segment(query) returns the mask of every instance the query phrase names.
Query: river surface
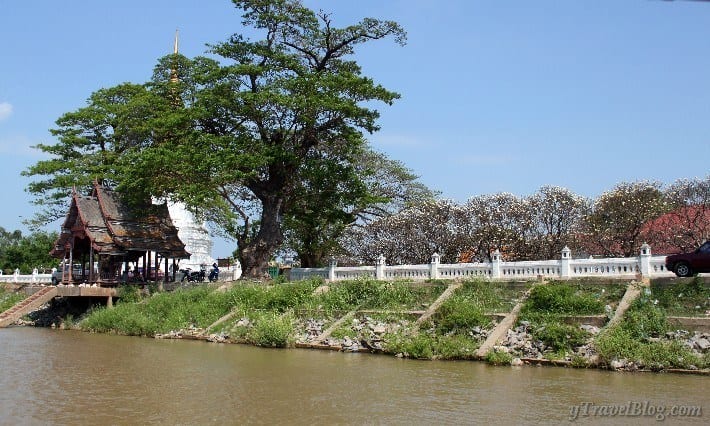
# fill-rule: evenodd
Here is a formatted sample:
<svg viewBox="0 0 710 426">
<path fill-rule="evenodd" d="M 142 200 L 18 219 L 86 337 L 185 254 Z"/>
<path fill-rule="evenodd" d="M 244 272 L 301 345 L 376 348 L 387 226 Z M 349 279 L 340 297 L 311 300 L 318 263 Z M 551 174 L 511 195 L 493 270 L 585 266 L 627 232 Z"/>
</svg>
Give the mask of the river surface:
<svg viewBox="0 0 710 426">
<path fill-rule="evenodd" d="M 161 340 L 20 327 L 0 330 L 0 425 L 55 425 L 218 424 L 513 424 L 567 424 L 576 408 L 578 424 L 707 424 L 710 418 L 710 377 L 671 374 L 627 373 L 547 367 L 493 367 L 480 362 L 458 362 L 406 360 L 386 356 L 297 349 L 282 350 L 191 341 Z M 701 407 L 702 417 L 650 416 L 662 406 L 668 414 L 673 405 Z M 606 410 L 607 415 L 623 409 L 636 416 L 591 416 L 592 410 Z"/>
</svg>

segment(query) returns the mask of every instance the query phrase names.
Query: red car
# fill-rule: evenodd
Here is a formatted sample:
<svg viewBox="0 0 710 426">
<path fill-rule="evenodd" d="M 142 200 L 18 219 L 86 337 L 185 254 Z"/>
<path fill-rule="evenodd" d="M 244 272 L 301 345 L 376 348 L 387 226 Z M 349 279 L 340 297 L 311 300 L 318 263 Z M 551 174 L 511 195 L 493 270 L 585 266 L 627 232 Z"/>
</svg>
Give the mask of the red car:
<svg viewBox="0 0 710 426">
<path fill-rule="evenodd" d="M 678 277 L 688 277 L 701 272 L 710 272 L 710 241 L 707 241 L 693 252 L 667 256 L 665 262 L 667 270 L 674 272 Z"/>
</svg>

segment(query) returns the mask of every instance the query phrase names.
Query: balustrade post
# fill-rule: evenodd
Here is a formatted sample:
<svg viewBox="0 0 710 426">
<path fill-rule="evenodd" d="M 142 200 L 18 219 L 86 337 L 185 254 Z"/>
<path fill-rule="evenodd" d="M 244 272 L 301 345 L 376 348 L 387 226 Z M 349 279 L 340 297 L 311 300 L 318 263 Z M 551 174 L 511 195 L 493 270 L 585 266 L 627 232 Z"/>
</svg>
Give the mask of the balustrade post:
<svg viewBox="0 0 710 426">
<path fill-rule="evenodd" d="M 333 257 L 331 257 L 329 263 L 328 278 L 331 282 L 335 281 L 335 269 L 337 265 L 337 260 Z"/>
<path fill-rule="evenodd" d="M 639 260 L 640 270 L 642 277 L 651 277 L 651 263 L 650 265 L 651 257 L 651 248 L 646 242 L 641 246 Z"/>
<path fill-rule="evenodd" d="M 494 278 L 501 278 L 501 255 L 500 251 L 497 249 L 493 252 L 492 257 L 492 262 L 491 267 L 492 265 L 491 277 Z"/>
<path fill-rule="evenodd" d="M 567 245 L 562 250 L 561 254 L 561 258 L 560 277 L 563 278 L 571 278 L 571 251 Z"/>
<path fill-rule="evenodd" d="M 14 271 L 14 281 L 16 284 L 19 280 L 19 275 L 20 273 L 19 268 L 16 268 Z"/>
<path fill-rule="evenodd" d="M 430 268 L 430 274 L 429 272 L 430 279 L 438 279 L 439 277 L 439 273 L 440 255 L 436 252 L 432 255 L 431 259 Z"/>
<path fill-rule="evenodd" d="M 376 264 L 376 279 L 379 280 L 383 280 L 385 276 L 384 272 L 386 260 L 384 256 L 381 254 L 377 257 Z"/>
</svg>

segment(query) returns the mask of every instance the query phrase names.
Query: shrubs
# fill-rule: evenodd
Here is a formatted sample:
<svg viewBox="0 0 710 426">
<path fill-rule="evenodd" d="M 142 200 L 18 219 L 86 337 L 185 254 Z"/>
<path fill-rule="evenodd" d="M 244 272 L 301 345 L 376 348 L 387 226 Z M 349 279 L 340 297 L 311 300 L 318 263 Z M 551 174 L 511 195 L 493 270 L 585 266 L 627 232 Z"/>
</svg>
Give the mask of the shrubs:
<svg viewBox="0 0 710 426">
<path fill-rule="evenodd" d="M 486 362 L 492 365 L 510 365 L 513 359 L 512 355 L 510 353 L 494 349 L 489 351 L 485 358 Z"/>
<path fill-rule="evenodd" d="M 218 292 L 214 292 L 211 286 L 201 286 L 188 289 L 181 289 L 171 293 L 159 293 L 138 303 L 130 303 L 130 298 L 136 296 L 129 290 L 123 290 L 124 297 L 114 308 L 100 308 L 90 312 L 80 324 L 81 328 L 89 331 L 102 332 L 111 332 L 128 335 L 152 335 L 185 328 L 192 326 L 201 327 L 206 327 L 228 312 L 230 308 L 230 299 L 228 295 Z"/>
<path fill-rule="evenodd" d="M 596 340 L 595 344 L 601 363 L 611 364 L 614 360 L 625 360 L 633 363 L 638 367 L 642 367 L 654 370 L 661 370 L 665 368 L 688 368 L 692 366 L 702 368 L 710 366 L 707 357 L 698 357 L 680 340 L 663 340 L 659 339 L 668 328 L 663 311 L 646 296 L 642 296 L 634 302 L 626 313 L 625 320 L 604 331 Z"/>
<path fill-rule="evenodd" d="M 589 333 L 581 329 L 577 325 L 565 324 L 563 320 L 564 316 L 600 314 L 605 312 L 603 303 L 599 294 L 605 293 L 598 288 L 590 288 L 577 284 L 554 282 L 537 286 L 533 288 L 521 311 L 520 320 L 529 322 L 532 336 L 536 340 L 540 341 L 552 352 L 546 357 L 561 358 L 566 357 L 578 347 L 584 345 L 589 337 Z"/>
<path fill-rule="evenodd" d="M 658 307 L 645 296 L 643 296 L 635 300 L 625 315 L 624 321 L 621 323 L 621 327 L 628 332 L 633 339 L 646 339 L 650 337 L 658 337 L 667 331 L 669 327 L 663 310 Z"/>
<path fill-rule="evenodd" d="M 564 351 L 573 349 L 584 344 L 589 336 L 587 332 L 574 325 L 547 322 L 545 325 L 536 328 L 532 334 L 534 338 L 540 340 L 547 346 L 551 347 L 553 351 Z"/>
<path fill-rule="evenodd" d="M 313 293 L 323 280 L 314 280 L 268 286 L 260 285 L 236 285 L 225 293 L 214 291 L 214 287 L 202 286 L 143 298 L 135 287 L 120 288 L 120 300 L 113 309 L 96 308 L 79 324 L 85 330 L 135 335 L 151 335 L 191 327 L 205 328 L 230 311 L 239 313 L 238 319 L 218 326 L 235 340 L 265 347 L 289 347 L 304 330 L 297 331 L 296 313 L 302 319 L 304 311 L 317 311 L 325 317 L 338 310 L 338 316 L 347 311 L 371 309 L 392 310 L 385 313 L 367 313 L 379 323 L 389 324 L 386 332 L 379 331 L 376 339 L 365 336 L 366 344 L 389 353 L 417 359 L 472 359 L 486 334 L 481 330 L 491 327 L 490 314 L 500 307 L 513 288 L 475 281 L 467 282 L 439 307 L 438 311 L 417 329 L 407 326 L 413 324 L 411 317 L 397 310 L 412 309 L 432 300 L 443 291 L 443 285 L 417 287 L 405 282 L 379 282 L 368 278 L 329 285 L 329 291 Z M 591 289 L 568 283 L 554 283 L 535 287 L 521 313 L 521 321 L 528 321 L 517 342 L 530 340 L 543 356 L 570 359 L 573 366 L 587 366 L 586 351 L 575 354 L 574 349 L 588 342 L 589 334 L 576 326 L 562 323 L 562 316 L 600 313 L 604 311 L 602 304 L 612 302 L 599 296 L 599 288 Z M 681 340 L 669 341 L 661 340 L 667 328 L 664 312 L 659 303 L 645 295 L 632 304 L 623 321 L 602 333 L 594 342 L 602 364 L 622 359 L 650 369 L 704 367 L 710 366 L 710 354 L 702 357 L 693 353 Z M 485 360 L 494 365 L 509 365 L 515 355 L 500 349 L 488 352 Z M 344 324 L 330 335 L 336 338 L 352 334 L 352 327 Z M 697 286 L 687 290 L 703 293 Z M 523 346 L 510 344 L 514 351 Z M 0 301 L 8 296 L 0 292 Z"/>
<path fill-rule="evenodd" d="M 405 357 L 419 359 L 473 359 L 478 348 L 478 344 L 465 336 L 455 335 L 445 336 L 423 333 L 412 336 L 410 335 L 396 334 L 390 336 L 384 350 L 388 353 L 393 354 L 401 354 Z"/>
<path fill-rule="evenodd" d="M 254 345 L 268 347 L 287 347 L 293 342 L 294 328 L 294 319 L 292 314 L 280 315 L 273 312 L 268 312 L 260 315 L 255 321 L 255 325 L 246 334 L 246 340 Z"/>
<path fill-rule="evenodd" d="M 541 312 L 570 315 L 581 315 L 604 314 L 604 307 L 602 301 L 592 294 L 583 291 L 576 286 L 566 283 L 549 283 L 549 284 L 537 286 L 532 289 L 528 299 L 523 308 L 523 312 Z"/>
<path fill-rule="evenodd" d="M 485 314 L 482 307 L 463 297 L 459 296 L 453 296 L 442 304 L 437 313 L 437 332 L 444 334 L 449 333 L 466 333 L 476 326 L 483 327 L 490 327 L 491 321 Z"/>
</svg>

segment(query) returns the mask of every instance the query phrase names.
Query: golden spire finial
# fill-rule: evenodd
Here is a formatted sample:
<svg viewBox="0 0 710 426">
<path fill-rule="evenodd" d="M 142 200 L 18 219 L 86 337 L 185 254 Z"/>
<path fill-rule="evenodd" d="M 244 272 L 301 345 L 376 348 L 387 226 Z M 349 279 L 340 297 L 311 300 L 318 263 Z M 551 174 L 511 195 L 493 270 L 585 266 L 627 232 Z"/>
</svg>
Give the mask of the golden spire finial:
<svg viewBox="0 0 710 426">
<path fill-rule="evenodd" d="M 177 67 L 177 60 L 175 57 L 173 67 L 171 70 L 170 80 L 171 84 L 179 81 Z M 174 43 L 174 55 L 178 55 L 178 37 L 179 33 L 178 29 L 176 29 Z"/>
</svg>

